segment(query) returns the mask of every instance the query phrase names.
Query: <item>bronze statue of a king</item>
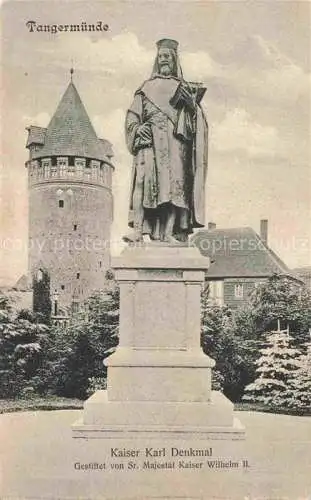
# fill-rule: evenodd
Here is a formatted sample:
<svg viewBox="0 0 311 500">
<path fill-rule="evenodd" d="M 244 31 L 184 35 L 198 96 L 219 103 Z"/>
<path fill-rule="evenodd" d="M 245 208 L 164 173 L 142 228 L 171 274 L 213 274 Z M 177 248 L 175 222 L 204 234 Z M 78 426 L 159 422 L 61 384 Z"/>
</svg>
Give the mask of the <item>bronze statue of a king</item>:
<svg viewBox="0 0 311 500">
<path fill-rule="evenodd" d="M 129 151 L 134 157 L 133 164 L 130 199 L 129 226 L 133 228 L 133 232 L 123 238 L 129 242 L 142 241 L 145 234 L 152 240 L 156 240 L 170 244 L 185 244 L 193 228 L 204 227 L 205 197 L 205 183 L 207 168 L 207 153 L 208 127 L 200 103 L 206 89 L 198 83 L 184 81 L 177 50 L 179 42 L 169 39 L 163 39 L 157 42 L 157 54 L 151 77 L 142 84 L 135 93 L 133 102 L 127 113 L 126 120 L 126 138 Z"/>
</svg>

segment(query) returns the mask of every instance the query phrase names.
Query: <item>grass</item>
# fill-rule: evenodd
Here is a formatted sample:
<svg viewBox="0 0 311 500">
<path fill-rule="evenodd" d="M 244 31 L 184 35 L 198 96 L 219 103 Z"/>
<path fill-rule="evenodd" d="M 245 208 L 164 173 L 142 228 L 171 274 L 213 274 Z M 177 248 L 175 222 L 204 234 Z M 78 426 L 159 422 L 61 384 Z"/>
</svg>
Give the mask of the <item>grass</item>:
<svg viewBox="0 0 311 500">
<path fill-rule="evenodd" d="M 70 409 L 83 409 L 83 401 L 78 399 L 70 398 L 65 398 L 54 396 L 50 396 L 48 397 L 32 397 L 28 399 L 0 399 L 0 414 L 6 413 L 17 412 L 30 411 L 43 410 L 47 411 L 51 410 Z"/>
<path fill-rule="evenodd" d="M 65 398 L 56 396 L 36 397 L 33 396 L 29 398 L 9 399 L 0 399 L 0 414 L 13 412 L 34 411 L 40 410 L 42 411 L 74 409 L 83 409 L 83 401 L 75 398 Z M 234 404 L 235 410 L 238 411 L 252 411 L 259 412 L 280 414 L 298 416 L 311 416 L 311 407 L 307 409 L 296 409 L 271 407 L 258 403 L 249 403 L 239 402 Z"/>
<path fill-rule="evenodd" d="M 265 405 L 261 403 L 249 403 L 239 402 L 234 404 L 234 409 L 237 411 L 254 411 L 259 412 L 279 414 L 297 416 L 311 416 L 311 407 L 302 409 L 303 408 L 299 408 L 293 409 L 295 408 L 279 407 L 273 407 Z"/>
</svg>

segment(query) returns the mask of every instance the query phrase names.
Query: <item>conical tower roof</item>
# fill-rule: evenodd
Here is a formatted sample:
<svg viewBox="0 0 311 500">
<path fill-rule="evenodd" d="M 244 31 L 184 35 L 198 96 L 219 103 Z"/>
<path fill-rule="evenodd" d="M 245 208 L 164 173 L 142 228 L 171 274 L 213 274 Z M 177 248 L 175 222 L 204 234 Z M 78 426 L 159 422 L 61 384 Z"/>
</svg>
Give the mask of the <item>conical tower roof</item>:
<svg viewBox="0 0 311 500">
<path fill-rule="evenodd" d="M 34 153 L 33 158 L 38 158 L 54 156 L 74 156 L 91 158 L 101 160 L 107 160 L 107 152 L 105 146 L 105 141 L 98 138 L 75 86 L 71 80 L 47 128 L 43 147 Z"/>
</svg>

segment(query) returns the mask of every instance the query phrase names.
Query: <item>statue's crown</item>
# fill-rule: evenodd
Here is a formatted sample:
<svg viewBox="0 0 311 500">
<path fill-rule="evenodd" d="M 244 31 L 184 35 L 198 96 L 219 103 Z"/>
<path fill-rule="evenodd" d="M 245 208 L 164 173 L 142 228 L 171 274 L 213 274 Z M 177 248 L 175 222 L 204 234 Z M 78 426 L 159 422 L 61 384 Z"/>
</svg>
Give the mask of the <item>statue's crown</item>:
<svg viewBox="0 0 311 500">
<path fill-rule="evenodd" d="M 163 48 L 168 48 L 177 51 L 178 46 L 178 42 L 176 40 L 170 39 L 160 39 L 156 44 L 158 49 Z"/>
</svg>

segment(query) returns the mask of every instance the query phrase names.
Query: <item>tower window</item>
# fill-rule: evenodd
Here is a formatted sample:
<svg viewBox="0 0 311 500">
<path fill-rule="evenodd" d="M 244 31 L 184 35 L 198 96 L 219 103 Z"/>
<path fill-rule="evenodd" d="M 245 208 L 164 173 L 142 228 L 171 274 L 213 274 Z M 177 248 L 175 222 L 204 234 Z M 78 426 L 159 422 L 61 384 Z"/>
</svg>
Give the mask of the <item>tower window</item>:
<svg viewBox="0 0 311 500">
<path fill-rule="evenodd" d="M 65 285 L 61 285 L 61 289 L 64 290 L 65 290 Z"/>
<path fill-rule="evenodd" d="M 82 177 L 83 175 L 83 171 L 86 161 L 85 159 L 80 158 L 76 158 L 75 161 L 75 165 L 76 173 L 77 177 Z"/>
<path fill-rule="evenodd" d="M 56 165 L 54 164 L 52 164 L 50 172 L 51 173 L 51 177 L 57 177 L 58 173 L 58 169 Z"/>
<path fill-rule="evenodd" d="M 75 167 L 73 166 L 68 166 L 68 171 L 67 169 L 68 175 L 69 176 L 71 177 L 75 175 Z"/>
<path fill-rule="evenodd" d="M 63 208 L 64 206 L 64 200 L 59 200 L 59 208 Z"/>
<path fill-rule="evenodd" d="M 101 269 L 102 265 L 102 261 L 99 261 L 99 266 Z"/>
<path fill-rule="evenodd" d="M 77 229 L 77 224 L 74 224 L 73 226 L 73 230 L 76 231 Z"/>
<path fill-rule="evenodd" d="M 79 279 L 80 279 L 80 275 L 79 271 L 76 275 L 76 278 Z"/>
</svg>

